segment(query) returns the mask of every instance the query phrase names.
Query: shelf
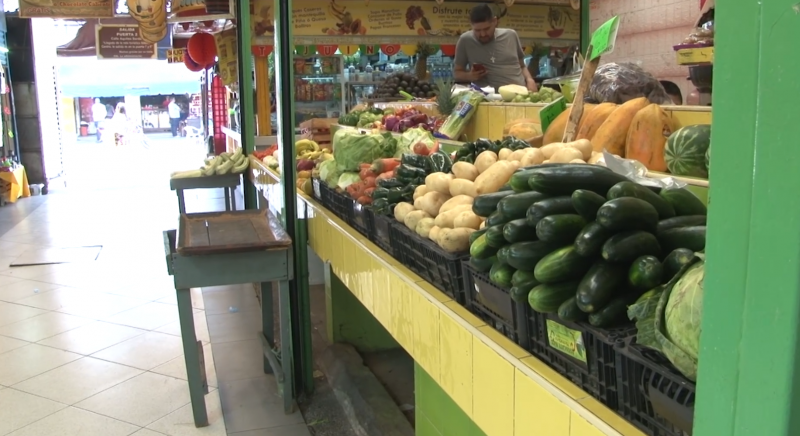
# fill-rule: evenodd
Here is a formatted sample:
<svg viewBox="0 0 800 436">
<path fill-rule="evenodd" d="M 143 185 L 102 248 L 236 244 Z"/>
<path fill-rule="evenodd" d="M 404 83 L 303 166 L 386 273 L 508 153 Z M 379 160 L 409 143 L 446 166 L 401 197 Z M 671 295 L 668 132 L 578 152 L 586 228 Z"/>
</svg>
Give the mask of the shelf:
<svg viewBox="0 0 800 436">
<path fill-rule="evenodd" d="M 341 74 L 336 73 L 338 74 L 295 74 L 295 78 L 306 79 L 338 79 Z"/>
<path fill-rule="evenodd" d="M 321 100 L 303 101 L 299 101 L 299 100 L 295 102 L 298 103 L 302 104 L 321 103 L 339 103 L 342 101 L 340 100 Z"/>
</svg>

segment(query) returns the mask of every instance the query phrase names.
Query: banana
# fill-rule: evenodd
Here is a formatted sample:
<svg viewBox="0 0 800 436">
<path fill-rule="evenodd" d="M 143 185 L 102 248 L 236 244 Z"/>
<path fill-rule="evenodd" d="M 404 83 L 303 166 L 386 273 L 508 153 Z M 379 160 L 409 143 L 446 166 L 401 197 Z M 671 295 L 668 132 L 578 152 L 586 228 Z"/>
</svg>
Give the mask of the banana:
<svg viewBox="0 0 800 436">
<path fill-rule="evenodd" d="M 220 165 L 216 167 L 215 172 L 218 175 L 223 175 L 228 173 L 233 168 L 234 164 L 233 160 L 227 160 L 227 161 Z"/>
<path fill-rule="evenodd" d="M 317 143 L 311 140 L 307 139 L 303 139 L 296 142 L 295 147 L 296 155 L 300 155 L 306 152 L 313 152 L 319 150 L 319 147 Z"/>
<path fill-rule="evenodd" d="M 300 159 L 304 159 L 313 160 L 318 158 L 323 154 L 322 151 L 316 151 L 314 152 L 307 152 L 300 156 Z"/>
</svg>

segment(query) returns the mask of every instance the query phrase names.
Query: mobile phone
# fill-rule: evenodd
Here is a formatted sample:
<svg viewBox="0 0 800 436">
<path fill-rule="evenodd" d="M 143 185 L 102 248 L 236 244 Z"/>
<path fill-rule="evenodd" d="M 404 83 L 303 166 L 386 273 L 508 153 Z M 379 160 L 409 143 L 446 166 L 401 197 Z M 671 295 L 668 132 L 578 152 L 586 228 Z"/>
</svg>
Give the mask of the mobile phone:
<svg viewBox="0 0 800 436">
<path fill-rule="evenodd" d="M 472 66 L 472 70 L 480 72 L 481 71 L 485 71 L 486 69 L 486 67 L 482 64 L 473 64 Z"/>
</svg>

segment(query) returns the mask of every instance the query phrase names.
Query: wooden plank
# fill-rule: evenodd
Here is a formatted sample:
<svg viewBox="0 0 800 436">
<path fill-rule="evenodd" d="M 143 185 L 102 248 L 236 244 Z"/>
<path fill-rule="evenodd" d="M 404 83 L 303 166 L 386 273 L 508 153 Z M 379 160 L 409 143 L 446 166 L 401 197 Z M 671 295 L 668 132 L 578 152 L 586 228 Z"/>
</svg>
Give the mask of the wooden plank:
<svg viewBox="0 0 800 436">
<path fill-rule="evenodd" d="M 291 246 L 291 240 L 275 216 L 268 209 L 262 210 L 253 210 L 191 214 L 185 214 L 181 215 L 177 250 L 180 255 L 196 255 L 219 254 L 247 251 L 257 251 L 277 249 L 285 249 Z"/>
<path fill-rule="evenodd" d="M 583 114 L 584 102 L 584 96 L 590 86 L 600 61 L 600 56 L 595 59 L 585 62 L 581 75 L 580 81 L 575 94 L 568 122 L 561 142 L 571 142 L 575 140 L 578 125 Z M 591 57 L 592 46 L 590 44 L 587 50 L 587 59 Z"/>
</svg>

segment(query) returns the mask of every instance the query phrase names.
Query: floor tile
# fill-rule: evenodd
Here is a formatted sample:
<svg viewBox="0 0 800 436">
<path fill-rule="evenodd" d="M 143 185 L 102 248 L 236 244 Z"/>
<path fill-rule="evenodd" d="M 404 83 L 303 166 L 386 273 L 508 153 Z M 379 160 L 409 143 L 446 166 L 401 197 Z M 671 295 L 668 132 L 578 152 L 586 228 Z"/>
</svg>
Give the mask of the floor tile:
<svg viewBox="0 0 800 436">
<path fill-rule="evenodd" d="M 212 436 L 226 436 L 226 428 L 220 404 L 219 392 L 216 389 L 205 396 L 206 405 L 209 424 L 207 427 L 199 428 L 195 428 L 191 404 L 187 404 L 174 412 L 149 425 L 147 428 L 172 436 L 193 436 L 197 435 Z"/>
<path fill-rule="evenodd" d="M 185 359 L 183 355 L 181 355 L 160 366 L 154 368 L 150 371 L 184 380 L 187 380 L 187 375 L 186 370 Z M 204 358 L 206 369 L 206 374 L 208 385 L 211 387 L 217 387 L 218 385 L 214 361 L 211 344 L 206 344 L 203 348 Z"/>
<path fill-rule="evenodd" d="M 189 392 L 185 381 L 149 372 L 144 373 L 76 404 L 75 406 L 117 419 L 144 427 L 158 420 L 189 403 Z"/>
<path fill-rule="evenodd" d="M 254 379 L 220 382 L 220 396 L 227 432 L 231 433 L 275 427 L 279 427 L 303 423 L 302 415 L 297 411 L 291 415 L 286 415 L 283 410 L 282 400 L 277 392 L 274 377 L 265 375 Z"/>
<path fill-rule="evenodd" d="M 251 285 L 246 287 L 238 287 L 238 289 L 225 290 L 216 292 L 206 292 L 203 297 L 205 310 L 207 315 L 228 314 L 231 307 L 236 308 L 239 313 L 250 311 L 260 311 L 260 306 Z"/>
<path fill-rule="evenodd" d="M 197 309 L 204 310 L 204 304 L 203 293 L 201 288 L 192 288 L 191 291 L 192 300 L 192 304 L 193 308 Z M 156 301 L 163 303 L 177 305 L 177 294 L 173 291 L 167 296 Z"/>
<path fill-rule="evenodd" d="M 28 342 L 16 339 L 3 336 L 0 336 L 0 354 L 16 349 L 29 344 Z"/>
<path fill-rule="evenodd" d="M 36 342 L 50 337 L 82 326 L 92 322 L 92 320 L 58 312 L 46 312 L 46 313 L 21 321 L 1 327 L 0 328 L 0 335 L 6 336 L 32 342 Z"/>
<path fill-rule="evenodd" d="M 163 433 L 159 433 L 145 428 L 143 428 L 129 436 L 164 436 L 164 434 Z"/>
<path fill-rule="evenodd" d="M 40 436 L 44 435 L 53 436 L 127 436 L 137 430 L 137 426 L 84 410 L 72 407 L 68 407 L 34 423 L 12 433 L 8 436 Z"/>
<path fill-rule="evenodd" d="M 157 332 L 148 332 L 100 351 L 91 356 L 101 359 L 126 365 L 144 370 L 149 370 L 165 363 L 183 354 L 182 342 L 179 337 Z"/>
<path fill-rule="evenodd" d="M 49 291 L 57 288 L 60 286 L 48 283 L 22 279 L 13 283 L 4 285 L 0 285 L 0 301 L 13 302 L 28 297 L 33 296 L 39 293 Z"/>
<path fill-rule="evenodd" d="M 261 331 L 261 315 L 260 310 L 256 311 L 244 311 L 214 315 L 206 315 L 211 342 L 218 343 L 247 340 L 257 338 L 258 332 Z"/>
<path fill-rule="evenodd" d="M 67 305 L 58 310 L 65 313 L 96 319 L 106 318 L 133 308 L 147 303 L 148 301 L 98 292 L 92 295 L 90 305 L 83 302 Z"/>
<path fill-rule="evenodd" d="M 17 300 L 15 303 L 50 311 L 58 310 L 69 306 L 83 304 L 90 305 L 92 299 L 98 295 L 89 291 L 63 286 L 50 291 L 31 295 L 27 297 Z"/>
<path fill-rule="evenodd" d="M 45 313 L 45 310 L 14 303 L 9 303 L 0 301 L 0 326 L 11 324 L 23 320 Z"/>
<path fill-rule="evenodd" d="M 5 435 L 13 431 L 17 430 L 59 411 L 68 406 L 47 399 L 32 395 L 9 388 L 0 390 L 0 435 Z"/>
<path fill-rule="evenodd" d="M 204 344 L 208 344 L 210 340 L 206 316 L 204 312 L 199 312 L 194 314 L 194 318 L 195 334 L 197 339 L 203 341 Z M 156 331 L 165 333 L 176 336 L 181 336 L 180 322 L 175 322 L 157 329 Z"/>
<path fill-rule="evenodd" d="M 293 425 L 285 426 L 261 429 L 242 432 L 228 433 L 228 436 L 310 436 L 310 433 L 306 424 L 295 424 Z"/>
<path fill-rule="evenodd" d="M 127 366 L 89 357 L 84 357 L 15 385 L 13 388 L 66 404 L 71 405 L 114 386 L 142 373 L 143 371 Z"/>
<path fill-rule="evenodd" d="M 22 278 L 14 276 L 9 275 L 4 273 L 5 274 L 0 274 L 0 286 L 6 286 L 18 282 L 22 280 Z"/>
<path fill-rule="evenodd" d="M 216 344 L 212 342 L 212 347 L 215 358 L 215 364 L 219 383 L 226 381 L 257 378 L 264 375 L 263 368 L 263 362 L 262 343 L 257 339 L 247 341 L 229 342 Z"/>
<path fill-rule="evenodd" d="M 130 326 L 147 330 L 153 330 L 179 320 L 177 307 L 172 305 L 155 302 L 151 302 L 145 304 L 109 317 L 104 320 L 108 322 Z"/>
<path fill-rule="evenodd" d="M 13 386 L 13 385 L 80 358 L 80 355 L 66 351 L 48 347 L 37 344 L 30 344 L 5 353 L 0 354 L 0 384 L 7 386 Z"/>
<path fill-rule="evenodd" d="M 49 338 L 39 342 L 41 344 L 60 349 L 71 351 L 82 354 L 88 355 L 117 344 L 126 340 L 145 333 L 145 331 L 140 329 L 102 322 L 94 322 L 83 326 Z"/>
</svg>

